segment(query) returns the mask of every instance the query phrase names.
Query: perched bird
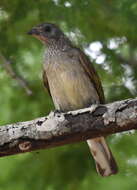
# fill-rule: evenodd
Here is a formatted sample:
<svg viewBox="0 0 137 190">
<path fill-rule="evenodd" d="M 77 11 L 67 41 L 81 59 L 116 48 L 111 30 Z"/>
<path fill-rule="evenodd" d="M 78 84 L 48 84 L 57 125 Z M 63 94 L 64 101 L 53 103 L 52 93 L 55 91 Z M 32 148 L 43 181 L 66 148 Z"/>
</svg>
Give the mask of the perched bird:
<svg viewBox="0 0 137 190">
<path fill-rule="evenodd" d="M 103 89 L 102 88 L 101 82 L 92 64 L 84 53 L 80 49 L 75 47 L 62 31 L 61 31 L 59 27 L 53 24 L 49 23 L 44 23 L 32 28 L 28 33 L 28 34 L 32 35 L 41 41 L 47 48 L 45 54 L 43 69 L 43 78 L 44 84 L 52 98 L 56 109 L 64 112 L 67 111 L 79 109 L 89 106 L 93 104 L 103 103 L 105 102 Z M 117 165 L 107 144 L 103 136 L 96 138 L 87 140 L 87 142 L 96 164 L 96 168 L 98 173 L 103 176 L 108 176 L 117 173 Z"/>
</svg>

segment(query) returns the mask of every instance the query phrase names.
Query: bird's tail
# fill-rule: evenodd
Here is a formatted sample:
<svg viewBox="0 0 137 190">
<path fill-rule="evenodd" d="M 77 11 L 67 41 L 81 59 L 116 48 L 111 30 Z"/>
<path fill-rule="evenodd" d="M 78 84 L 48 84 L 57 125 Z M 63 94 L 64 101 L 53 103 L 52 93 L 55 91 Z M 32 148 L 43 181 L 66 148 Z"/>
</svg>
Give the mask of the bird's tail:
<svg viewBox="0 0 137 190">
<path fill-rule="evenodd" d="M 105 176 L 109 176 L 113 174 L 116 174 L 118 170 L 117 165 L 113 156 L 110 149 L 109 148 L 106 142 L 104 137 L 98 137 L 100 138 L 96 138 L 87 140 L 88 145 L 90 149 L 92 155 L 95 161 L 97 171 L 100 175 Z"/>
</svg>

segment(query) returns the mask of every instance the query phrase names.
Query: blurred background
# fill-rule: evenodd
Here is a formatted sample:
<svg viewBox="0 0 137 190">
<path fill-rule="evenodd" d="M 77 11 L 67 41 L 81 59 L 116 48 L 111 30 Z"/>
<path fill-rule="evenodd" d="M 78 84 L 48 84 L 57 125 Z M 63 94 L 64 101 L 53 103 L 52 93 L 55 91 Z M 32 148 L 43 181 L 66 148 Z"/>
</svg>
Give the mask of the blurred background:
<svg viewBox="0 0 137 190">
<path fill-rule="evenodd" d="M 58 24 L 74 43 L 84 50 L 94 64 L 101 78 L 104 89 L 107 102 L 136 97 L 137 91 L 137 1 L 131 0 L 104 0 L 100 1 L 90 0 L 70 0 L 72 1 L 58 0 L 0 0 L 0 119 L 0 125 L 15 122 L 29 120 L 48 114 L 54 108 L 51 100 L 44 88 L 42 82 L 42 65 L 44 48 L 39 41 L 26 34 L 31 28 L 31 27 L 44 22 L 50 22 Z M 108 140 L 111 148 L 119 166 L 119 173 L 113 177 L 103 178 L 97 175 L 94 163 L 87 146 L 84 142 L 72 145 L 68 145 L 41 151 L 0 158 L 0 190 L 88 190 L 92 189 L 103 190 L 107 189 L 112 190 L 135 190 L 137 187 L 137 133 L 133 131 L 110 136 Z"/>
</svg>

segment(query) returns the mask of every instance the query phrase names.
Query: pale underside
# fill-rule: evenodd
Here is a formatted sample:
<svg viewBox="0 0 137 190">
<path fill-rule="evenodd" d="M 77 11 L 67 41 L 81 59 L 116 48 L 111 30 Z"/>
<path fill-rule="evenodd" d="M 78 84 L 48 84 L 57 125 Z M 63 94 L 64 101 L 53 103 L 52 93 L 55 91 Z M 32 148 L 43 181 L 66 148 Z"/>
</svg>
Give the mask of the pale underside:
<svg viewBox="0 0 137 190">
<path fill-rule="evenodd" d="M 50 90 L 51 95 L 56 109 L 64 111 L 73 110 L 81 108 L 86 107 L 94 103 L 99 103 L 99 97 L 95 88 L 87 74 L 85 72 L 81 64 L 75 59 L 69 59 L 69 63 L 67 57 L 64 56 L 61 61 L 58 57 L 52 59 L 52 57 L 50 61 L 53 62 L 46 67 L 46 72 Z"/>
</svg>

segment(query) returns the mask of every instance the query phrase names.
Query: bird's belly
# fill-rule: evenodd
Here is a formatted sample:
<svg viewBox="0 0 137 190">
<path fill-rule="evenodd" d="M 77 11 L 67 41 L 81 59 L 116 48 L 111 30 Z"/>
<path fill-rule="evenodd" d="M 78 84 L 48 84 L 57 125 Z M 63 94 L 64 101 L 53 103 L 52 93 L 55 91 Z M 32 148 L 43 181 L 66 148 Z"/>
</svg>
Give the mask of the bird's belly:
<svg viewBox="0 0 137 190">
<path fill-rule="evenodd" d="M 77 68 L 76 70 L 68 68 L 70 69 L 68 70 L 57 70 L 57 69 L 51 72 L 50 76 L 48 76 L 50 90 L 54 104 L 56 109 L 60 110 L 65 111 L 73 110 L 82 108 L 90 105 L 90 104 L 99 102 L 99 98 L 95 89 L 88 76 L 82 71 Z"/>
</svg>

